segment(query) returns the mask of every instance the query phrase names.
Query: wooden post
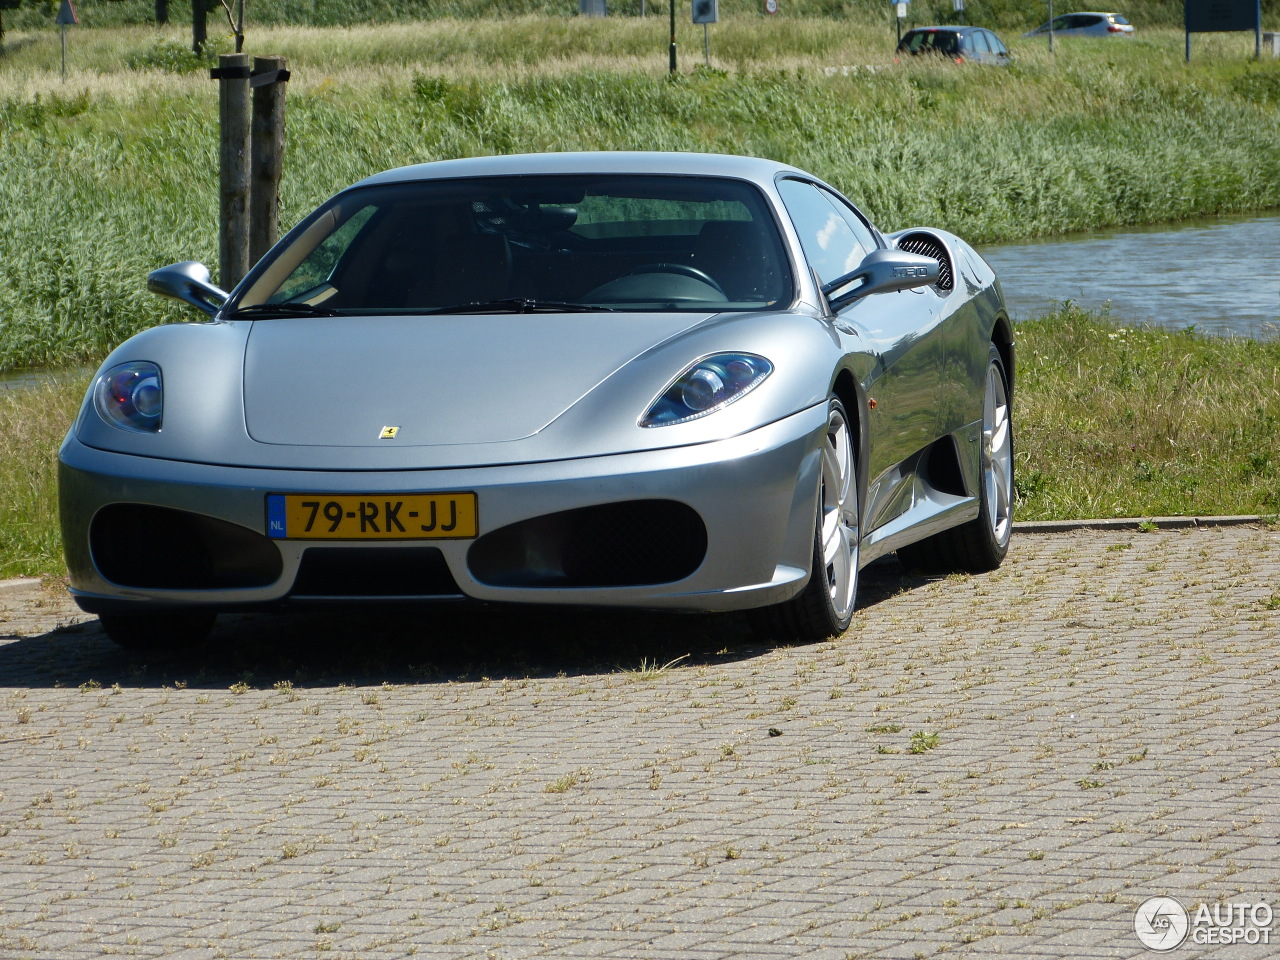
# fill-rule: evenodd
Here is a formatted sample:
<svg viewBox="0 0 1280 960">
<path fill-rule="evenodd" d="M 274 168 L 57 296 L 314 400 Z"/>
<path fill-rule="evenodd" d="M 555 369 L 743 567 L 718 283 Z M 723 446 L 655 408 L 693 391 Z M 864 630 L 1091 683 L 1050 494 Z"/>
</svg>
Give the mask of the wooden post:
<svg viewBox="0 0 1280 960">
<path fill-rule="evenodd" d="M 285 141 L 285 84 L 288 78 L 285 58 L 281 56 L 254 57 L 253 65 L 251 182 L 250 191 L 249 264 L 256 263 L 271 247 L 278 237 L 279 197 Z"/>
<path fill-rule="evenodd" d="M 220 181 L 220 286 L 229 292 L 248 271 L 248 218 L 250 146 L 249 87 L 249 57 L 245 54 L 222 54 L 215 76 L 219 80 L 220 106 L 220 150 L 219 159 Z"/>
</svg>

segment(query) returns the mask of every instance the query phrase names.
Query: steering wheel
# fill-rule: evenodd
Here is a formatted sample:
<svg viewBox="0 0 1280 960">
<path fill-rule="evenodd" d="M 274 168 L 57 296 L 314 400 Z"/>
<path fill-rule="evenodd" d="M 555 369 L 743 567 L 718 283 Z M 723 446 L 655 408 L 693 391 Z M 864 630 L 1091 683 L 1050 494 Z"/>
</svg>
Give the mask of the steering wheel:
<svg viewBox="0 0 1280 960">
<path fill-rule="evenodd" d="M 707 273 L 695 267 L 686 264 L 658 262 L 639 266 L 630 271 L 628 276 L 652 273 L 672 273 L 692 278 L 710 286 L 722 296 L 726 296 L 725 292 L 719 283 Z"/>
</svg>

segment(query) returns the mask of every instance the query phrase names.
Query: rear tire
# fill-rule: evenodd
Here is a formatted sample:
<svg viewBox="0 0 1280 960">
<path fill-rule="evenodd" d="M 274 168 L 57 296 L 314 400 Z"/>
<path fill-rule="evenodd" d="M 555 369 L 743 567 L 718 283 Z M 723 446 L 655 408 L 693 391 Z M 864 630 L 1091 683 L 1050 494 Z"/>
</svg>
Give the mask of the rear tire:
<svg viewBox="0 0 1280 960">
<path fill-rule="evenodd" d="M 908 567 L 928 572 L 987 572 L 999 567 L 1007 553 L 1012 530 L 1014 489 L 1013 427 L 1007 375 L 999 350 L 992 343 L 990 347 L 985 389 L 978 499 L 980 515 L 969 522 L 898 550 L 899 559 Z"/>
<path fill-rule="evenodd" d="M 788 601 L 752 612 L 752 623 L 756 633 L 776 641 L 808 643 L 824 640 L 841 634 L 849 627 L 855 607 L 859 569 L 860 533 L 857 466 L 850 424 L 840 401 L 832 398 L 829 402 L 826 442 L 823 452 L 811 571 L 808 581 L 800 594 Z"/>
<path fill-rule="evenodd" d="M 213 627 L 217 615 L 209 612 L 176 612 L 159 614 L 102 614 L 99 618 L 102 627 L 112 641 L 122 648 L 132 651 L 186 650 L 204 643 Z"/>
</svg>

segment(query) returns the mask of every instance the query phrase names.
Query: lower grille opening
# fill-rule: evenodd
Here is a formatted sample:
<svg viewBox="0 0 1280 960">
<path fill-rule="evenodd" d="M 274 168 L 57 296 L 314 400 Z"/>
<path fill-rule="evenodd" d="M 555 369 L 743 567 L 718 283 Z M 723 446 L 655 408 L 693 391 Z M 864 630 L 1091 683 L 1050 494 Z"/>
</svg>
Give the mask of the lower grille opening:
<svg viewBox="0 0 1280 960">
<path fill-rule="evenodd" d="M 304 552 L 291 596 L 312 598 L 337 597 L 406 597 L 425 598 L 460 597 L 461 593 L 440 551 L 429 547 L 399 548 L 351 548 L 311 547 Z"/>
<path fill-rule="evenodd" d="M 266 536 L 233 523 L 175 509 L 142 504 L 114 504 L 103 508 L 94 516 L 90 530 L 90 546 L 94 562 L 104 578 L 118 585 L 143 589 L 184 589 L 193 590 L 265 587 L 279 579 L 283 565 L 279 550 Z"/>
<path fill-rule="evenodd" d="M 516 523 L 480 537 L 468 552 L 468 564 L 473 575 L 480 581 L 494 586 L 547 587 L 609 587 L 650 585 L 680 581 L 694 572 L 705 557 L 707 542 L 705 526 L 697 512 L 685 504 L 663 500 L 644 500 L 594 506 L 556 513 Z"/>
</svg>

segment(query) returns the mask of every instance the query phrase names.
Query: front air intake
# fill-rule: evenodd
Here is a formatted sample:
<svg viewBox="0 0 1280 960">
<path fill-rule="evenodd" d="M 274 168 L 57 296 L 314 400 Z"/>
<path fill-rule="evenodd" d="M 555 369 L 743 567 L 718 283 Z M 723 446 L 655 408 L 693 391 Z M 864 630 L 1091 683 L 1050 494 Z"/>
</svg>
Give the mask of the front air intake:
<svg viewBox="0 0 1280 960">
<path fill-rule="evenodd" d="M 687 505 L 668 500 L 643 500 L 592 506 L 536 517 L 507 526 L 480 537 L 468 552 L 468 565 L 478 581 L 495 586 L 557 588 L 645 586 L 679 581 L 693 573 L 703 561 L 707 546 L 706 528 L 697 512 Z"/>
<path fill-rule="evenodd" d="M 226 521 L 167 507 L 126 503 L 107 505 L 96 514 L 90 526 L 89 540 L 94 562 L 104 579 L 121 586 L 145 589 L 219 590 L 257 588 L 272 584 L 280 577 L 283 564 L 277 545 L 262 534 Z"/>
</svg>

